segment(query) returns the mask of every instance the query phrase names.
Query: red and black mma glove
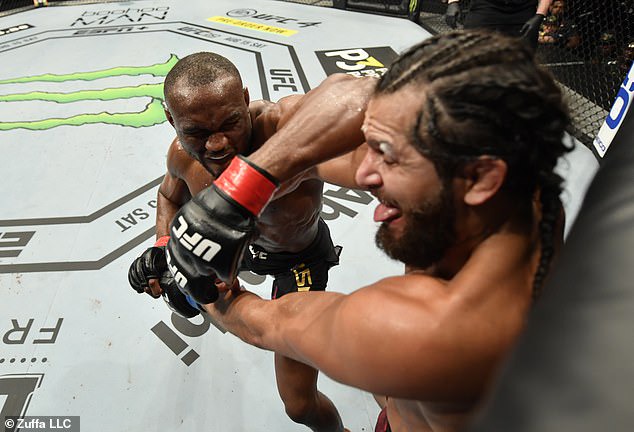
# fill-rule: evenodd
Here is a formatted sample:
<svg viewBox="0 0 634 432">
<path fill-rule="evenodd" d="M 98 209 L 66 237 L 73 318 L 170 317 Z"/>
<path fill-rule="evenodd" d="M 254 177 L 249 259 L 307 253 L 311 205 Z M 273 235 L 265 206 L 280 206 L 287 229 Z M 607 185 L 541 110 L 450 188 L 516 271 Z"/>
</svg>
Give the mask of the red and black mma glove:
<svg viewBox="0 0 634 432">
<path fill-rule="evenodd" d="M 147 249 L 137 258 L 133 262 L 130 267 L 128 275 L 128 279 L 131 286 L 137 293 L 144 293 L 149 287 L 148 281 L 151 279 L 160 279 L 162 275 L 167 269 L 167 265 L 165 253 L 165 246 L 170 236 L 165 236 L 160 238 L 155 242 L 154 246 Z"/>
<path fill-rule="evenodd" d="M 156 241 L 153 247 L 148 248 L 141 256 L 135 259 L 129 269 L 128 279 L 131 286 L 137 293 L 144 293 L 149 286 L 149 279 L 158 279 L 163 292 L 162 296 L 170 309 L 176 313 L 186 318 L 190 318 L 199 314 L 198 308 L 194 307 L 179 290 L 172 275 L 168 270 L 166 258 L 165 248 L 170 236 L 163 236 Z"/>
<path fill-rule="evenodd" d="M 168 266 L 182 292 L 192 297 L 199 304 L 213 303 L 218 297 L 217 287 L 209 280 L 215 274 L 221 281 L 231 284 L 235 279 L 245 250 L 256 232 L 256 219 L 267 204 L 280 184 L 274 177 L 242 156 L 237 156 L 212 185 L 195 196 L 177 212 L 171 226 L 172 237 L 167 246 L 167 256 Z"/>
</svg>

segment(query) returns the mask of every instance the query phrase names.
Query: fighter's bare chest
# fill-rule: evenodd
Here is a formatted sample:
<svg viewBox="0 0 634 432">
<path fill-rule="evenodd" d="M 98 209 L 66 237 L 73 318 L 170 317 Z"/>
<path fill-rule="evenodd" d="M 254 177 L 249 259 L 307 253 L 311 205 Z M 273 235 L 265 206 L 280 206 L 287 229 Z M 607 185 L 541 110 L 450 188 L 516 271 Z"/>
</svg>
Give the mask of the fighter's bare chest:
<svg viewBox="0 0 634 432">
<path fill-rule="evenodd" d="M 258 218 L 258 230 L 260 234 L 258 243 L 277 244 L 281 246 L 288 242 L 293 243 L 297 241 L 304 243 L 300 238 L 315 225 L 321 206 L 323 183 L 315 178 L 296 178 L 290 182 L 284 183 L 276 194 Z M 188 171 L 184 179 L 192 196 L 197 194 L 204 189 L 210 186 L 214 182 L 214 177 L 204 169 L 193 169 Z"/>
</svg>

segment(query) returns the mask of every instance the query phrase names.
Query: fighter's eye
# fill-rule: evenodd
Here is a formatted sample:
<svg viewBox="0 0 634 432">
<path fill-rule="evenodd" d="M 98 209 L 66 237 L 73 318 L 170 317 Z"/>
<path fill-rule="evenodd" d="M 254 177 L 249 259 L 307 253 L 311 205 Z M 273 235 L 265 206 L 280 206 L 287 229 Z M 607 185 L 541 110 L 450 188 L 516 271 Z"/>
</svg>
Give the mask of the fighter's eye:
<svg viewBox="0 0 634 432">
<path fill-rule="evenodd" d="M 378 147 L 379 151 L 383 157 L 384 162 L 389 165 L 396 163 L 396 158 L 393 149 L 391 145 L 385 142 L 379 142 Z"/>
<path fill-rule="evenodd" d="M 184 131 L 184 134 L 188 137 L 194 138 L 195 139 L 206 139 L 210 136 L 210 132 L 205 130 L 199 129 L 195 129 L 193 130 L 188 130 Z"/>
</svg>

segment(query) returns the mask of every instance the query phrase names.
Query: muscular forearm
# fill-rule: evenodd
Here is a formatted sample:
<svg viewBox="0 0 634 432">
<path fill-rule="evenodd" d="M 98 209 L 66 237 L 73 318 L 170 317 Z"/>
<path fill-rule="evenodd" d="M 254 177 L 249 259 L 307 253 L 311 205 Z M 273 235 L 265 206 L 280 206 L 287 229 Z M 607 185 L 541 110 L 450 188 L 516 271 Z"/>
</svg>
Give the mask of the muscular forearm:
<svg viewBox="0 0 634 432">
<path fill-rule="evenodd" d="M 170 224 L 174 216 L 180 207 L 167 198 L 159 191 L 157 198 L 156 232 L 156 238 L 158 238 L 169 235 L 169 230 Z"/>
<path fill-rule="evenodd" d="M 214 304 L 203 305 L 211 320 L 219 325 L 245 342 L 251 345 L 270 350 L 271 348 L 262 344 L 262 335 L 268 331 L 266 324 L 259 321 L 256 316 L 261 315 L 261 310 L 264 305 L 264 300 L 258 296 L 250 292 L 233 290 L 220 295 L 219 299 Z"/>
<path fill-rule="evenodd" d="M 259 149 L 248 158 L 280 180 L 284 181 L 305 170 L 319 163 L 340 155 L 357 147 L 364 139 L 360 130 L 363 120 L 366 106 L 376 82 L 373 78 L 353 78 L 346 76 L 333 76 L 305 96 L 300 106 L 287 121 L 283 121 L 282 127 Z"/>
<path fill-rule="evenodd" d="M 333 293 L 319 293 L 319 299 L 313 298 L 304 302 L 308 297 L 305 293 L 288 295 L 273 301 L 265 300 L 248 291 L 232 291 L 218 299 L 215 303 L 204 306 L 211 319 L 242 340 L 249 344 L 287 356 L 322 369 L 329 367 L 323 356 L 323 348 L 330 338 L 328 331 L 315 320 L 324 316 L 325 311 L 335 306 L 344 295 Z M 312 337 L 305 338 L 309 331 Z"/>
<path fill-rule="evenodd" d="M 364 144 L 353 151 L 327 161 L 317 166 L 317 174 L 320 179 L 329 183 L 348 188 L 355 189 L 365 189 L 356 182 L 355 174 L 367 151 L 367 145 Z"/>
</svg>

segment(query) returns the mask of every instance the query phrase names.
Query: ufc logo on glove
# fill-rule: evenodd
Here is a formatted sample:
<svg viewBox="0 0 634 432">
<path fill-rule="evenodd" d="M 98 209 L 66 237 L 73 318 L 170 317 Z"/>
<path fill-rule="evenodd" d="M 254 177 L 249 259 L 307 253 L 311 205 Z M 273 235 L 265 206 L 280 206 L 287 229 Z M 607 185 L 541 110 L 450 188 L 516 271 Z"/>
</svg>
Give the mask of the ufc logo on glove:
<svg viewBox="0 0 634 432">
<path fill-rule="evenodd" d="M 189 226 L 183 216 L 179 216 L 178 219 L 179 226 L 172 226 L 172 231 L 174 235 L 178 240 L 187 250 L 192 251 L 193 254 L 207 262 L 210 262 L 213 258 L 221 249 L 221 245 L 203 237 L 198 233 L 194 233 L 190 235 L 186 233 Z"/>
<path fill-rule="evenodd" d="M 173 264 L 169 250 L 166 250 L 166 260 L 168 268 L 174 279 L 179 287 L 184 290 L 188 282 L 187 276 L 186 278 L 183 273 L 179 271 L 179 269 Z M 187 291 L 183 291 L 184 294 L 187 294 Z"/>
</svg>

